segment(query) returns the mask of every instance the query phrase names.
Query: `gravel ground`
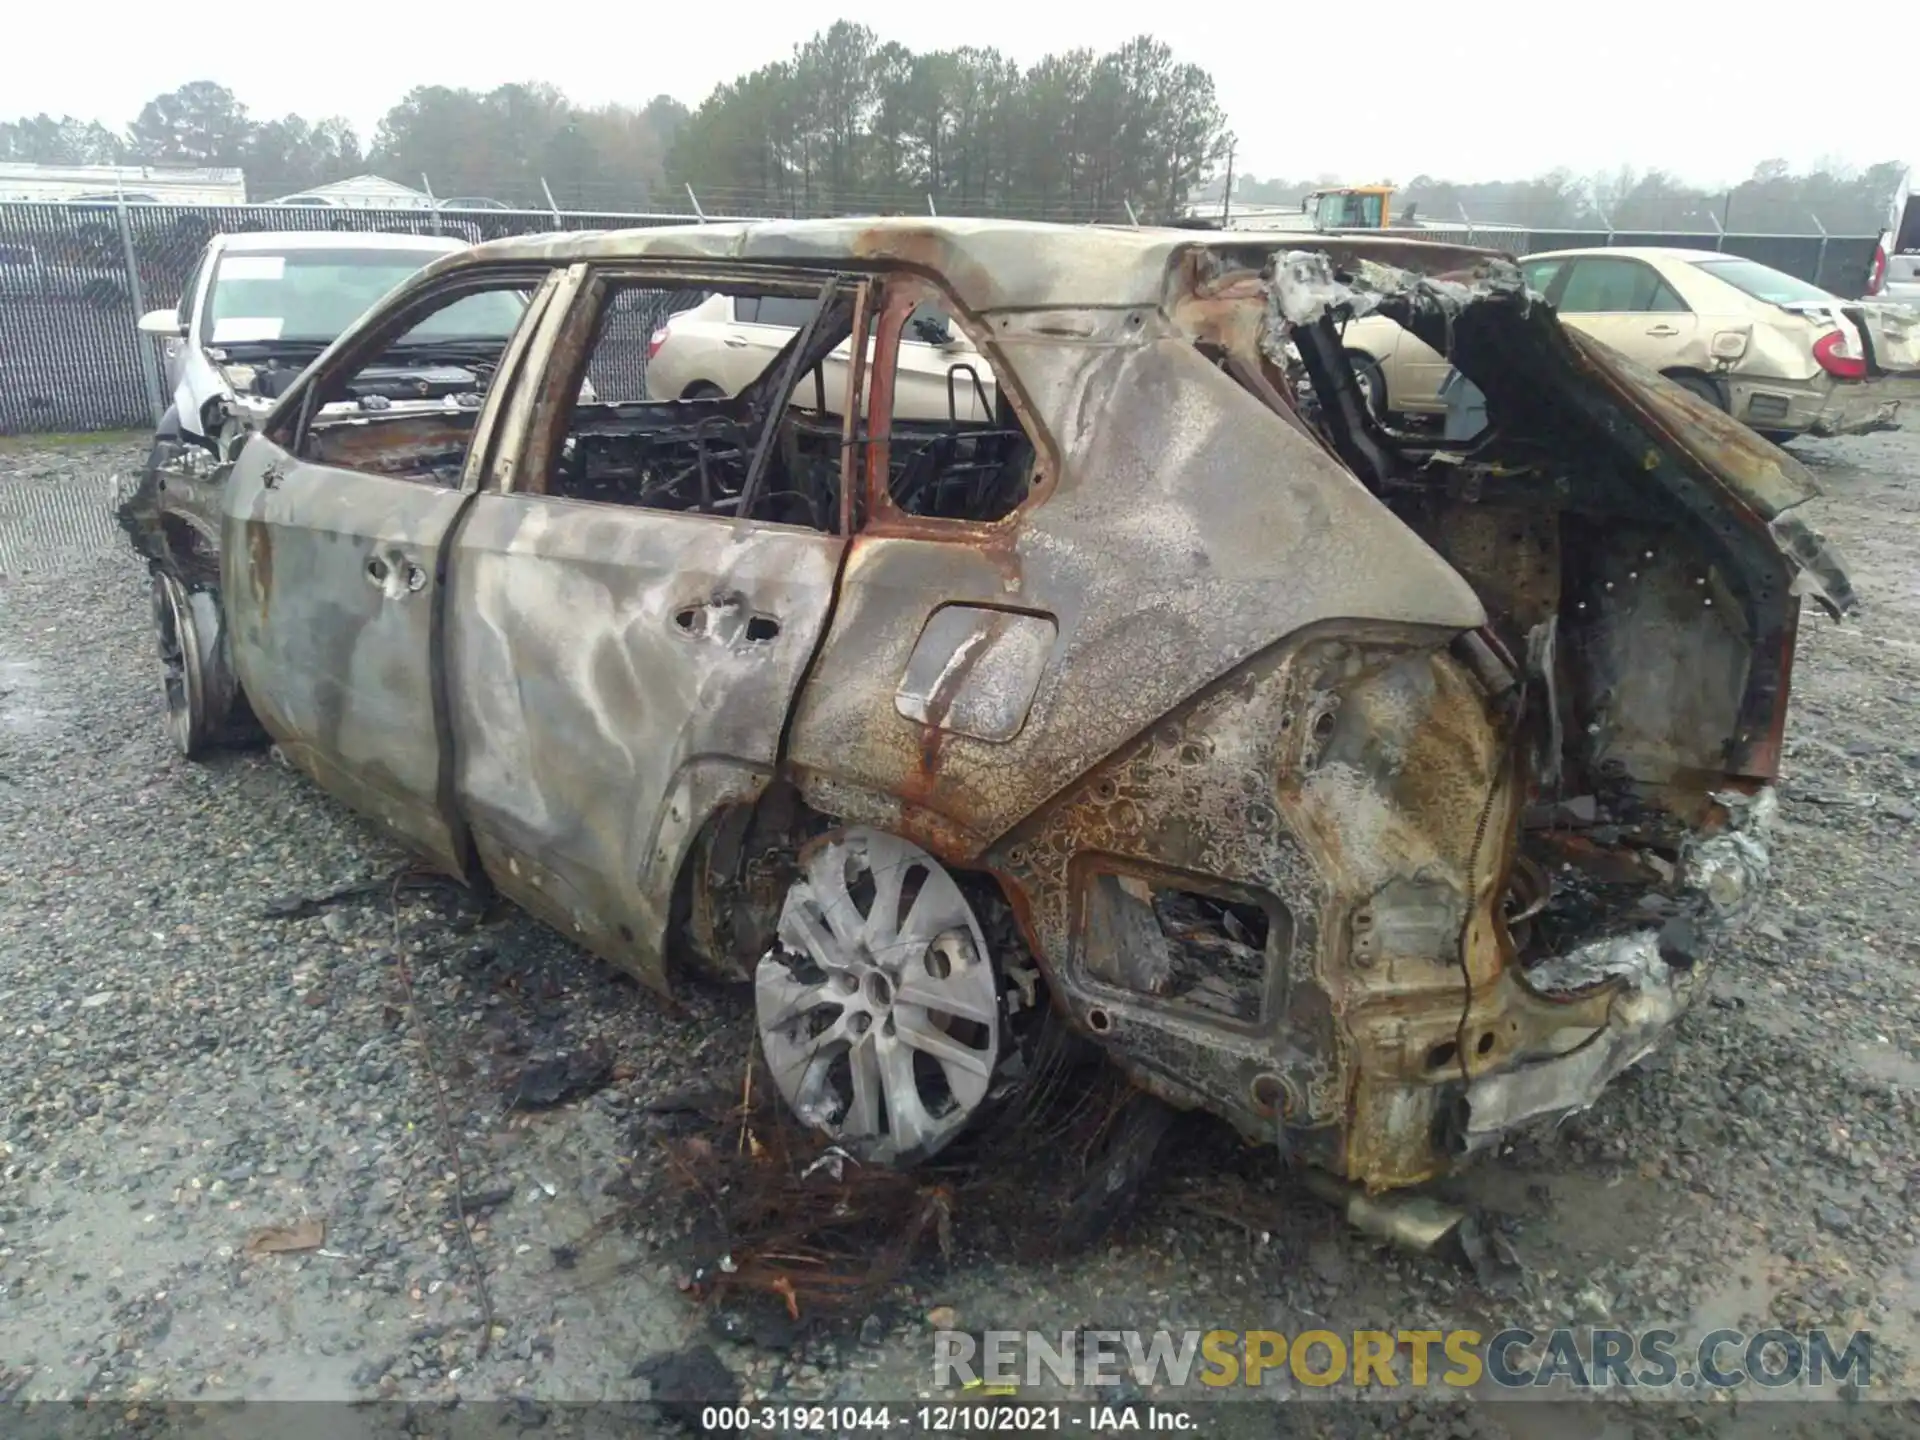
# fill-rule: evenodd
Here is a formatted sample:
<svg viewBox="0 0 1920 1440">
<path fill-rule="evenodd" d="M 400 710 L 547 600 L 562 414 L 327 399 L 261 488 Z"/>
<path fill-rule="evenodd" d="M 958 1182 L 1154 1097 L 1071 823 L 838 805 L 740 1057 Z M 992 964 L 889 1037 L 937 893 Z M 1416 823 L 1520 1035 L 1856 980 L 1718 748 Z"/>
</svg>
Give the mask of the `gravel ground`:
<svg viewBox="0 0 1920 1440">
<path fill-rule="evenodd" d="M 1447 1263 L 1382 1250 L 1287 1188 L 1270 1163 L 1195 1125 L 1125 1233 L 1074 1265 L 1021 1264 L 963 1241 L 959 1263 L 922 1262 L 866 1313 L 801 1328 L 703 1312 L 681 1292 L 689 1215 L 658 1200 L 661 1152 L 637 1137 L 642 1107 L 690 1087 L 738 1085 L 750 1031 L 743 996 L 695 990 L 670 1010 L 516 911 L 479 915 L 441 892 L 382 889 L 403 857 L 265 751 L 189 766 L 165 742 L 142 572 L 69 498 L 109 494 L 142 456 L 137 440 L 0 447 L 0 929 L 0 1096 L 0 1399 L 516 1399 L 523 1404 L 645 1398 L 638 1361 L 708 1342 L 751 1398 L 898 1398 L 931 1393 L 928 1311 L 951 1306 L 961 1327 L 1498 1328 L 1603 1323 L 1678 1329 L 1870 1326 L 1878 1335 L 1873 1392 L 1908 1397 L 1920 1344 L 1919 1010 L 1914 1004 L 1920 904 L 1920 735 L 1909 718 L 1920 658 L 1920 433 L 1798 446 L 1828 486 L 1819 520 L 1849 561 L 1866 613 L 1842 627 L 1804 616 L 1773 904 L 1670 1046 L 1551 1137 L 1524 1143 L 1451 1182 L 1511 1241 L 1521 1274 L 1501 1287 Z M 1313 1406 L 1315 1433 L 1653 1437 L 1683 1428 L 1673 1403 L 1477 1405 Z M 528 1113 L 512 1097 L 561 1074 L 612 1074 L 589 1098 Z M 1241 1406 L 1214 1433 L 1270 1434 L 1308 1407 Z M 454 1209 L 460 1195 L 487 1282 L 483 1300 Z M 1736 1406 L 1690 1411 L 1684 1429 L 1714 1433 Z M 291 906 L 358 883 L 368 889 L 325 906 Z M 1897 1427 L 1907 1409 L 1847 1407 Z M 439 1116 L 442 1095 L 460 1153 L 455 1166 Z"/>
</svg>

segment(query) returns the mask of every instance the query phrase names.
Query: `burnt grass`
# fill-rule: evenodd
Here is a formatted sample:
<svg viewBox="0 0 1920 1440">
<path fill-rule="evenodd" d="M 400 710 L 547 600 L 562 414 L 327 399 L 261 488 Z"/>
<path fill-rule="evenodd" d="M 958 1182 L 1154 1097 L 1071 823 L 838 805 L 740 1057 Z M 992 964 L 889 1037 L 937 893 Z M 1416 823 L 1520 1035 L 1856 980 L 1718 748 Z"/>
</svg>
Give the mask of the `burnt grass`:
<svg viewBox="0 0 1920 1440">
<path fill-rule="evenodd" d="M 1669 1045 L 1568 1124 L 1484 1158 L 1441 1188 L 1480 1214 L 1499 1264 L 1406 1255 L 1359 1234 L 1306 1194 L 1273 1155 L 1198 1119 L 1175 1124 L 1135 1207 L 1091 1249 L 1075 1248 L 1064 1220 L 1121 1099 L 1108 1071 L 1071 1067 L 924 1173 L 801 1172 L 823 1157 L 749 1086 L 750 995 L 697 984 L 664 1004 L 509 906 L 486 908 L 408 874 L 404 857 L 264 750 L 189 766 L 165 741 L 142 572 L 114 530 L 74 518 L 140 460 L 142 446 L 10 443 L 0 454 L 0 516 L 53 564 L 20 565 L 0 579 L 0 1105 L 0 1399 L 97 1401 L 87 1413 L 111 1428 L 166 1414 L 156 1403 L 236 1398 L 512 1401 L 498 1419 L 568 1428 L 581 1401 L 638 1403 L 679 1386 L 776 1402 L 933 1396 L 930 1328 L 1499 1328 L 1565 1325 L 1874 1329 L 1873 1403 L 1769 1408 L 1784 1433 L 1907 1427 L 1920 1315 L 1919 1145 L 1920 727 L 1920 433 L 1797 445 L 1827 487 L 1817 519 L 1848 561 L 1865 609 L 1845 626 L 1803 614 L 1772 901 Z M 1232 1406 L 1213 1434 L 1729 1435 L 1753 1407 L 1626 1395 L 1604 1415 L 1399 1391 L 1354 1406 Z M 318 1245 L 261 1251 L 267 1229 L 315 1233 Z M 645 1433 L 677 1419 L 651 1408 L 616 1413 Z M 1261 1399 L 1321 1398 L 1289 1387 Z"/>
</svg>

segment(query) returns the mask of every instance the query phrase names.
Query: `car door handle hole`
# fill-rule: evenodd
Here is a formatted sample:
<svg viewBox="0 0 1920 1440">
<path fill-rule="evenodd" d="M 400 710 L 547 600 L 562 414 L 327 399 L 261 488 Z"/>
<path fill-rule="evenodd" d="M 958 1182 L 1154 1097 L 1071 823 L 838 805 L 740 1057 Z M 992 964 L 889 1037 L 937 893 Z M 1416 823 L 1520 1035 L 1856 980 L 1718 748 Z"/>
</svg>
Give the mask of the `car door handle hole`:
<svg viewBox="0 0 1920 1440">
<path fill-rule="evenodd" d="M 685 635 L 731 647 L 742 643 L 765 644 L 774 640 L 781 632 L 781 623 L 772 616 L 747 612 L 741 597 L 728 597 L 721 602 L 684 606 L 672 614 L 673 623 Z"/>
<path fill-rule="evenodd" d="M 405 553 L 394 548 L 382 553 L 377 553 L 369 557 L 365 564 L 364 573 L 368 582 L 381 590 L 388 599 L 396 600 L 403 599 L 409 594 L 422 592 L 430 582 L 428 572 Z"/>
</svg>

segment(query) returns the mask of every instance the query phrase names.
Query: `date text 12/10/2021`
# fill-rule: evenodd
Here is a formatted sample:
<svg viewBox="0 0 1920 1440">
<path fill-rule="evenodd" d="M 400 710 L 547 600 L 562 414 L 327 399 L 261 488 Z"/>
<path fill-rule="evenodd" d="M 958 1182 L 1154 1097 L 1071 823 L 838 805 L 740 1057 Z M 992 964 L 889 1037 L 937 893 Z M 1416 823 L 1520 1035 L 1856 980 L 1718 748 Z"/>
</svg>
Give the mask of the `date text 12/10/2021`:
<svg viewBox="0 0 1920 1440">
<path fill-rule="evenodd" d="M 819 1434 L 834 1435 L 901 1433 L 932 1436 L 986 1434 L 1107 1434 L 1125 1432 L 1193 1433 L 1199 1426 L 1191 1412 L 1180 1407 L 1133 1404 L 956 1404 L 886 1405 L 856 1404 L 836 1405 L 722 1406 L 703 1407 L 699 1426 L 704 1434 Z"/>
</svg>

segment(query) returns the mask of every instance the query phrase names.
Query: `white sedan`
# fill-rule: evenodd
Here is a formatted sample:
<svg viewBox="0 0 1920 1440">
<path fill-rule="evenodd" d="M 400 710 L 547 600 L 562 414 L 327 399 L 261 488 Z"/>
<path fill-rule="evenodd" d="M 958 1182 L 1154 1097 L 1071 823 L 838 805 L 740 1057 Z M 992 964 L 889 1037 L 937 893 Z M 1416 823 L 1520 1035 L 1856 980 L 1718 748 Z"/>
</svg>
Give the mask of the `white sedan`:
<svg viewBox="0 0 1920 1440">
<path fill-rule="evenodd" d="M 751 297 L 714 294 L 694 308 L 671 315 L 651 336 L 646 374 L 647 395 L 656 402 L 736 394 L 761 374 L 812 313 L 813 301 L 772 296 Z M 926 303 L 910 316 L 899 348 L 894 415 L 911 421 L 991 423 L 995 416 L 996 389 L 991 368 L 970 342 L 933 303 Z M 826 394 L 839 393 L 850 356 L 850 340 L 835 348 L 822 374 Z M 813 387 L 802 385 L 792 403 L 803 407 L 812 404 Z M 868 337 L 870 360 L 875 341 Z"/>
<path fill-rule="evenodd" d="M 1920 316 L 1903 307 L 1871 301 L 1847 301 L 1804 281 L 1746 258 L 1715 251 L 1625 247 L 1557 251 L 1528 256 L 1520 263 L 1529 287 L 1553 305 L 1564 322 L 1604 342 L 1764 434 L 1777 438 L 1862 432 L 1896 426 L 1906 411 L 1920 411 Z M 1343 339 L 1363 389 L 1376 410 L 1422 414 L 1446 409 L 1439 390 L 1450 368 L 1447 359 L 1385 317 L 1370 316 L 1348 323 Z"/>
</svg>

